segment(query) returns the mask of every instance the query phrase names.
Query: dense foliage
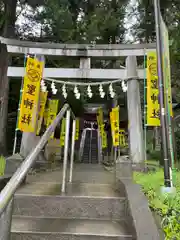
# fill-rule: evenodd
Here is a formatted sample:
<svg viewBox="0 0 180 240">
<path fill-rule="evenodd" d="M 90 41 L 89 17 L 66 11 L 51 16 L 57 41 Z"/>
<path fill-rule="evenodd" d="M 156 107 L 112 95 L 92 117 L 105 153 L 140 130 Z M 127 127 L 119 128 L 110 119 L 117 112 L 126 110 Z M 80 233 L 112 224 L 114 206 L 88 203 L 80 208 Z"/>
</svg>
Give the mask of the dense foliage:
<svg viewBox="0 0 180 240">
<path fill-rule="evenodd" d="M 179 71 L 180 55 L 179 51 L 180 47 L 180 30 L 179 26 L 180 22 L 180 1 L 174 0 L 160 0 L 161 12 L 168 28 L 169 32 L 170 43 L 171 61 L 171 68 L 173 92 L 177 100 L 180 100 L 180 95 L 179 91 L 180 87 L 179 78 Z M 139 0 L 133 7 L 129 14 L 136 15 L 136 20 L 131 29 L 132 34 L 135 40 L 142 43 L 151 42 L 156 40 L 155 30 L 154 13 L 153 1 L 145 0 Z"/>
<path fill-rule="evenodd" d="M 19 38 L 34 41 L 44 41 L 64 43 L 88 43 L 92 44 L 99 43 L 115 43 L 124 42 L 125 36 L 125 26 L 124 24 L 126 12 L 126 8 L 129 0 L 116 1 L 116 0 L 108 1 L 110 0 L 43 0 L 39 1 L 31 0 L 0 0 L 0 35 L 6 37 Z M 10 120 L 14 119 L 8 125 L 12 127 L 8 131 L 8 135 L 13 142 L 13 134 L 15 127 L 16 114 L 13 114 L 18 107 L 18 103 L 20 87 L 19 83 L 10 82 L 10 92 L 9 107 L 8 111 L 11 116 Z M 47 57 L 46 62 L 46 66 L 57 67 L 63 66 L 70 67 L 77 67 L 80 61 L 65 58 L 67 59 L 53 60 Z M 6 114 L 7 112 L 7 104 L 0 105 L 0 111 L 3 115 L 0 124 L 0 131 L 5 132 L 5 124 L 7 120 Z M 24 59 L 18 56 L 18 57 L 9 60 L 13 61 L 13 65 L 22 66 Z M 6 140 L 4 135 L 0 140 L 0 148 L 5 150 Z M 4 88 L 3 85 L 0 89 L 0 99 L 4 92 Z M 99 60 L 98 66 L 102 68 L 103 61 Z M 0 76 L 0 87 L 2 81 Z M 9 139 L 7 143 L 11 143 Z"/>
<path fill-rule="evenodd" d="M 111 39 L 111 41 L 115 43 L 117 41 L 123 41 L 125 33 L 124 21 L 126 13 L 126 8 L 129 0 L 118 1 L 114 0 L 111 1 L 107 0 L 91 0 L 87 1 L 83 0 L 74 1 L 70 0 L 46 0 L 41 7 L 31 8 L 26 4 L 22 7 L 22 5 L 19 6 L 22 10 L 21 15 L 24 15 L 24 19 L 29 19 L 28 24 L 21 24 L 20 28 L 19 30 L 19 25 L 17 29 L 19 35 L 24 38 L 39 38 L 40 41 L 49 41 L 65 43 L 89 43 L 94 42 L 109 43 Z M 34 36 L 33 29 L 34 24 L 40 27 L 41 34 Z M 26 10 L 23 8 L 26 7 Z"/>
<path fill-rule="evenodd" d="M 149 203 L 150 208 L 158 214 L 161 218 L 161 225 L 164 232 L 166 238 L 164 239 L 169 240 L 179 240 L 180 238 L 180 172 L 176 172 L 176 189 L 177 193 L 175 195 L 165 194 L 165 195 L 160 192 L 161 187 L 164 185 L 164 181 L 163 170 L 159 169 L 155 172 L 147 174 L 143 173 L 135 173 L 134 175 L 134 179 L 137 183 L 141 185 L 143 191 L 146 195 L 148 197 Z"/>
</svg>

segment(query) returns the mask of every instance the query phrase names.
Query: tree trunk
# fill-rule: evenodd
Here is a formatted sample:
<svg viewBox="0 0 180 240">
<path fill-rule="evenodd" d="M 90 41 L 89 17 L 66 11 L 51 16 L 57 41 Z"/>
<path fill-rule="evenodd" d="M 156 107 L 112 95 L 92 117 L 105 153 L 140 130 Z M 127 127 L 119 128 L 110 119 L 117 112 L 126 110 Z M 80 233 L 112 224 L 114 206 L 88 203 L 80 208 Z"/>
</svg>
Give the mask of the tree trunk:
<svg viewBox="0 0 180 240">
<path fill-rule="evenodd" d="M 3 28 L 3 36 L 9 38 L 14 38 L 15 36 L 15 30 L 16 14 L 17 0 L 6 0 L 4 1 L 5 7 L 5 22 Z"/>
<path fill-rule="evenodd" d="M 6 132 L 7 122 L 8 106 L 8 102 L 9 84 L 7 75 L 8 63 L 8 56 L 7 49 L 6 45 L 2 44 L 0 44 L 0 155 L 5 155 L 6 153 Z"/>
<path fill-rule="evenodd" d="M 5 155 L 6 153 L 6 142 L 7 122 L 8 106 L 9 86 L 9 80 L 7 76 L 7 72 L 8 66 L 9 65 L 11 61 L 11 57 L 9 55 L 8 57 L 7 48 L 4 44 L 0 44 L 0 156 L 1 154 Z M 4 2 L 5 6 L 4 10 L 5 18 L 5 22 L 3 28 L 3 37 L 8 38 L 14 38 L 15 34 L 16 11 L 17 1 L 18 0 L 5 0 Z"/>
</svg>

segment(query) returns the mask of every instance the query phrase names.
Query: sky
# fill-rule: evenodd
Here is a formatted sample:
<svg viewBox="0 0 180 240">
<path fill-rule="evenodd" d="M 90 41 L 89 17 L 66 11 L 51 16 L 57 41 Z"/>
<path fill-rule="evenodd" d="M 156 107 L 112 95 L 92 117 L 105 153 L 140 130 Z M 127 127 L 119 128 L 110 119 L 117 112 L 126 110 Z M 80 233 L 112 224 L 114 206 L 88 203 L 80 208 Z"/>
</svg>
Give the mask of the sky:
<svg viewBox="0 0 180 240">
<path fill-rule="evenodd" d="M 136 17 L 131 15 L 131 17 L 128 17 L 128 15 L 125 19 L 125 27 L 128 29 L 126 35 L 125 39 L 128 41 L 129 39 L 129 41 L 133 41 L 134 39 L 129 30 L 132 26 L 132 25 L 136 23 L 137 20 Z M 131 11 L 132 7 L 138 6 L 137 5 L 137 1 L 135 0 L 131 0 L 127 9 L 127 15 L 131 12 L 133 11 Z"/>
<path fill-rule="evenodd" d="M 23 24 L 27 24 L 27 25 L 31 22 L 25 17 L 27 13 L 28 16 L 33 16 L 34 9 L 33 11 L 32 8 L 30 6 L 26 5 L 24 5 L 26 6 L 22 9 L 19 8 L 18 10 L 20 13 L 17 19 L 16 24 L 18 24 L 20 26 Z M 41 32 L 41 25 L 37 23 L 36 24 L 32 26 L 31 31 L 32 32 L 34 36 L 40 36 Z M 40 7 L 36 10 L 41 11 L 42 7 Z"/>
</svg>

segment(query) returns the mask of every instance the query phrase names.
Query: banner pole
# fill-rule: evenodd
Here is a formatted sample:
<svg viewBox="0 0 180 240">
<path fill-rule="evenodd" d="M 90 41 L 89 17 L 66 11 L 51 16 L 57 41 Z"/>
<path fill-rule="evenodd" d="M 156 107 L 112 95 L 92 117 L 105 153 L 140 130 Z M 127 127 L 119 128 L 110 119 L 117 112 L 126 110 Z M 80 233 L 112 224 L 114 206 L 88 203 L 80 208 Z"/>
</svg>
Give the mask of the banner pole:
<svg viewBox="0 0 180 240">
<path fill-rule="evenodd" d="M 159 93 L 160 108 L 161 126 L 162 146 L 163 157 L 164 161 L 164 181 L 165 187 L 170 187 L 172 186 L 170 169 L 169 164 L 168 144 L 168 138 L 166 130 L 167 125 L 166 120 L 165 102 L 164 89 L 164 80 L 163 67 L 162 48 L 161 30 L 160 27 L 160 5 L 159 0 L 154 0 L 155 23 L 156 25 L 156 41 L 158 68 L 158 73 Z"/>
<path fill-rule="evenodd" d="M 117 161 L 117 147 L 114 147 L 114 180 L 116 185 L 116 175 L 117 173 L 116 174 L 117 170 L 117 165 L 116 167 Z"/>
<path fill-rule="evenodd" d="M 145 49 L 144 51 L 144 148 L 145 154 L 144 152 L 145 163 L 146 165 L 147 157 L 147 120 L 146 116 L 147 112 L 147 89 L 146 74 L 146 60 Z"/>
</svg>

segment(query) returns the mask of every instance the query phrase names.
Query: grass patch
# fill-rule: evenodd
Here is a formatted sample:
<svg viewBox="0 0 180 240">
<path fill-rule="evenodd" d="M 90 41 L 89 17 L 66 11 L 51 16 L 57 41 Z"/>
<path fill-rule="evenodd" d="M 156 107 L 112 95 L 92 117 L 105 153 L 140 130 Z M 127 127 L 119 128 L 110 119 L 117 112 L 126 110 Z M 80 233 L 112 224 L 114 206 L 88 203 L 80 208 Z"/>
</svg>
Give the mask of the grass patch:
<svg viewBox="0 0 180 240">
<path fill-rule="evenodd" d="M 159 167 L 160 166 L 159 161 L 148 160 L 144 162 L 147 163 L 149 165 L 151 165 Z"/>
<path fill-rule="evenodd" d="M 4 176 L 6 164 L 6 161 L 4 157 L 2 156 L 0 156 L 0 176 Z"/>
<path fill-rule="evenodd" d="M 176 195 L 172 196 L 168 195 L 163 195 L 160 193 L 160 189 L 164 184 L 164 176 L 163 169 L 162 169 L 157 168 L 156 172 L 146 173 L 134 173 L 134 178 L 135 182 L 141 185 L 143 191 L 148 198 L 150 208 L 160 216 L 162 220 L 161 225 L 164 232 L 166 238 L 164 239 L 169 240 L 180 240 L 180 172 L 176 172 Z"/>
</svg>

